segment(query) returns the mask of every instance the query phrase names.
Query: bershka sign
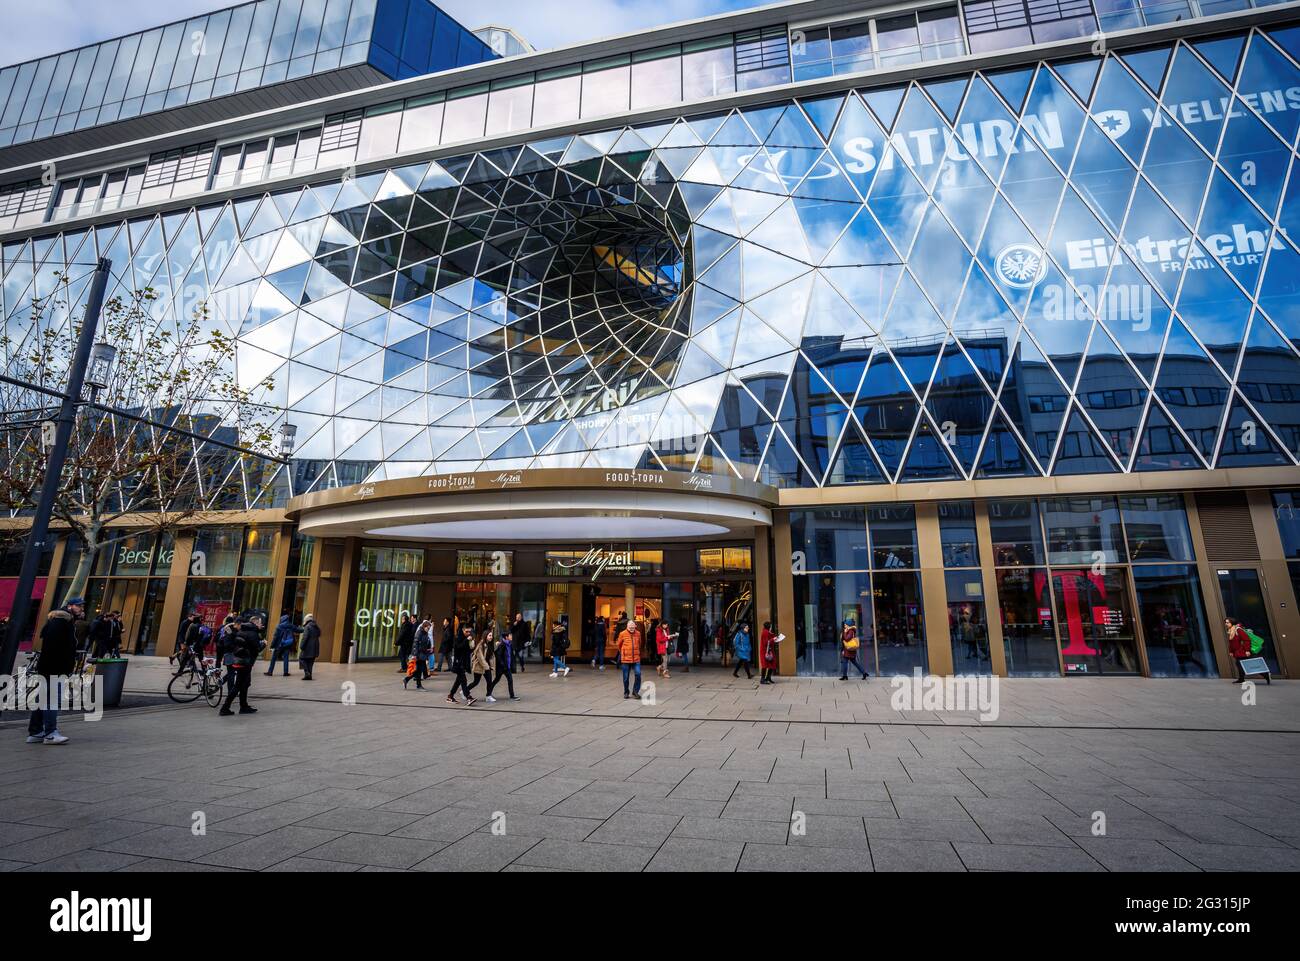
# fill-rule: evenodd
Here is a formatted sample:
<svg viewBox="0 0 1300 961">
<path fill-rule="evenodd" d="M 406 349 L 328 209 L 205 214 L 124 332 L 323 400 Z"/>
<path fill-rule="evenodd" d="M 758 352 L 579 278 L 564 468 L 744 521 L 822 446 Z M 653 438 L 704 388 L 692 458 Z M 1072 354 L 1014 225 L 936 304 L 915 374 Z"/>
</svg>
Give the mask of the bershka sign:
<svg viewBox="0 0 1300 961">
<path fill-rule="evenodd" d="M 129 933 L 136 942 L 150 941 L 151 935 L 151 916 L 152 902 L 150 898 L 84 898 L 74 889 L 68 898 L 58 898 L 51 901 L 50 930 L 55 933 Z"/>
</svg>

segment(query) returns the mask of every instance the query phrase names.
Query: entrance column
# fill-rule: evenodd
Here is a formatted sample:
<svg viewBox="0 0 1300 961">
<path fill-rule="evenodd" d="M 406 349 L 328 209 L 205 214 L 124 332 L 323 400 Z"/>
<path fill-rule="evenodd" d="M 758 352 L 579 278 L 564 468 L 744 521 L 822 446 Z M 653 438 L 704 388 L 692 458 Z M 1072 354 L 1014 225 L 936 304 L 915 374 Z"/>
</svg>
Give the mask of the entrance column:
<svg viewBox="0 0 1300 961">
<path fill-rule="evenodd" d="M 1260 565 L 1273 620 L 1274 646 L 1278 654 L 1281 668 L 1290 679 L 1300 677 L 1300 614 L 1288 567 L 1288 561 L 1282 543 L 1271 492 L 1267 490 L 1249 491 L 1247 496 L 1261 560 Z"/>
<path fill-rule="evenodd" d="M 928 654 L 929 673 L 936 675 L 953 675 L 953 667 L 945 577 L 937 502 L 923 502 L 916 506 L 916 517 L 922 592 L 922 605 Z"/>
<path fill-rule="evenodd" d="M 786 640 L 777 645 L 778 663 L 778 674 L 791 677 L 797 673 L 797 622 L 800 612 L 795 610 L 790 515 L 788 511 L 773 512 L 773 525 L 771 529 L 774 579 L 775 583 L 775 613 L 774 624 L 777 634 L 785 634 Z"/>
<path fill-rule="evenodd" d="M 627 618 L 632 621 L 636 620 L 635 615 L 635 605 L 636 601 L 635 594 L 635 588 L 633 583 L 629 582 L 625 584 L 624 604 L 624 608 Z"/>
<path fill-rule="evenodd" d="M 1195 496 L 1188 492 L 1183 497 L 1193 544 L 1202 597 L 1209 623 L 1209 631 L 1220 678 L 1228 678 L 1236 675 L 1228 650 L 1223 626 L 1225 615 L 1217 577 L 1208 553 L 1207 545 L 1200 522 L 1199 509 Z"/>
<path fill-rule="evenodd" d="M 156 656 L 168 656 L 175 653 L 181 619 L 186 612 L 184 603 L 192 563 L 195 531 L 176 532 L 173 545 L 173 555 L 168 575 L 158 640 L 155 650 Z"/>
<path fill-rule="evenodd" d="M 996 560 L 992 544 L 991 527 L 987 509 L 987 502 L 977 501 L 975 505 L 975 521 L 978 555 L 981 562 L 981 574 L 983 586 L 986 630 L 992 673 L 1000 677 L 1008 676 L 1005 645 L 995 564 Z"/>
</svg>

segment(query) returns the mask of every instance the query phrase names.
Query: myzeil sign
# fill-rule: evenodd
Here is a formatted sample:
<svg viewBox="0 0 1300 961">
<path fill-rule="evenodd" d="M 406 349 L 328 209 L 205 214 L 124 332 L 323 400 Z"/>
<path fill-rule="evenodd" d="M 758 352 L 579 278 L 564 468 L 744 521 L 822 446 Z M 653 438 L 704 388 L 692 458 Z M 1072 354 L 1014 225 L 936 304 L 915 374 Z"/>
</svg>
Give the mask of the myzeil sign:
<svg viewBox="0 0 1300 961">
<path fill-rule="evenodd" d="M 607 573 L 617 575 L 633 575 L 639 573 L 640 565 L 635 561 L 632 549 L 620 549 L 609 547 L 592 547 L 583 555 L 574 559 L 557 561 L 557 566 L 565 571 L 582 570 L 591 570 L 590 580 L 595 581 Z"/>
</svg>

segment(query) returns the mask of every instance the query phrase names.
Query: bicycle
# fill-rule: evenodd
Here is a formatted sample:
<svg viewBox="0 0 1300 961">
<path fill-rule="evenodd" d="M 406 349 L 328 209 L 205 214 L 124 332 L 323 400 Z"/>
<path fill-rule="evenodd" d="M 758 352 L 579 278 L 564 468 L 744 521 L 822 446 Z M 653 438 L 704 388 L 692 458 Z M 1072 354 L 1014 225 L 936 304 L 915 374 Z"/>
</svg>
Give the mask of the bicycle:
<svg viewBox="0 0 1300 961">
<path fill-rule="evenodd" d="M 169 683 L 167 691 L 169 697 L 178 703 L 191 703 L 203 697 L 211 707 L 217 707 L 221 703 L 223 689 L 226 679 L 217 663 L 215 658 L 205 657 L 201 663 L 191 662 L 185 670 L 174 675 Z"/>
<path fill-rule="evenodd" d="M 30 652 L 24 665 L 16 674 L 17 688 L 23 704 L 30 704 L 35 701 L 38 689 L 44 684 L 44 680 L 38 672 L 38 668 L 40 652 L 35 650 Z"/>
</svg>

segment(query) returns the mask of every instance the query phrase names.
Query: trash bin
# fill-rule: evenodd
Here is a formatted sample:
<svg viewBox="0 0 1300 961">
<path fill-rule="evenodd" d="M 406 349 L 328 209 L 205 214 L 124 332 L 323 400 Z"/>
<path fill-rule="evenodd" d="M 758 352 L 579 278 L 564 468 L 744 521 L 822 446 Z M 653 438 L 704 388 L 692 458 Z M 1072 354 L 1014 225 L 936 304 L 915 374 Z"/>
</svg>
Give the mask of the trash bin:
<svg viewBox="0 0 1300 961">
<path fill-rule="evenodd" d="M 94 659 L 96 677 L 103 677 L 103 707 L 108 708 L 115 708 L 119 706 L 121 700 L 128 663 L 126 659 L 119 658 Z"/>
</svg>

